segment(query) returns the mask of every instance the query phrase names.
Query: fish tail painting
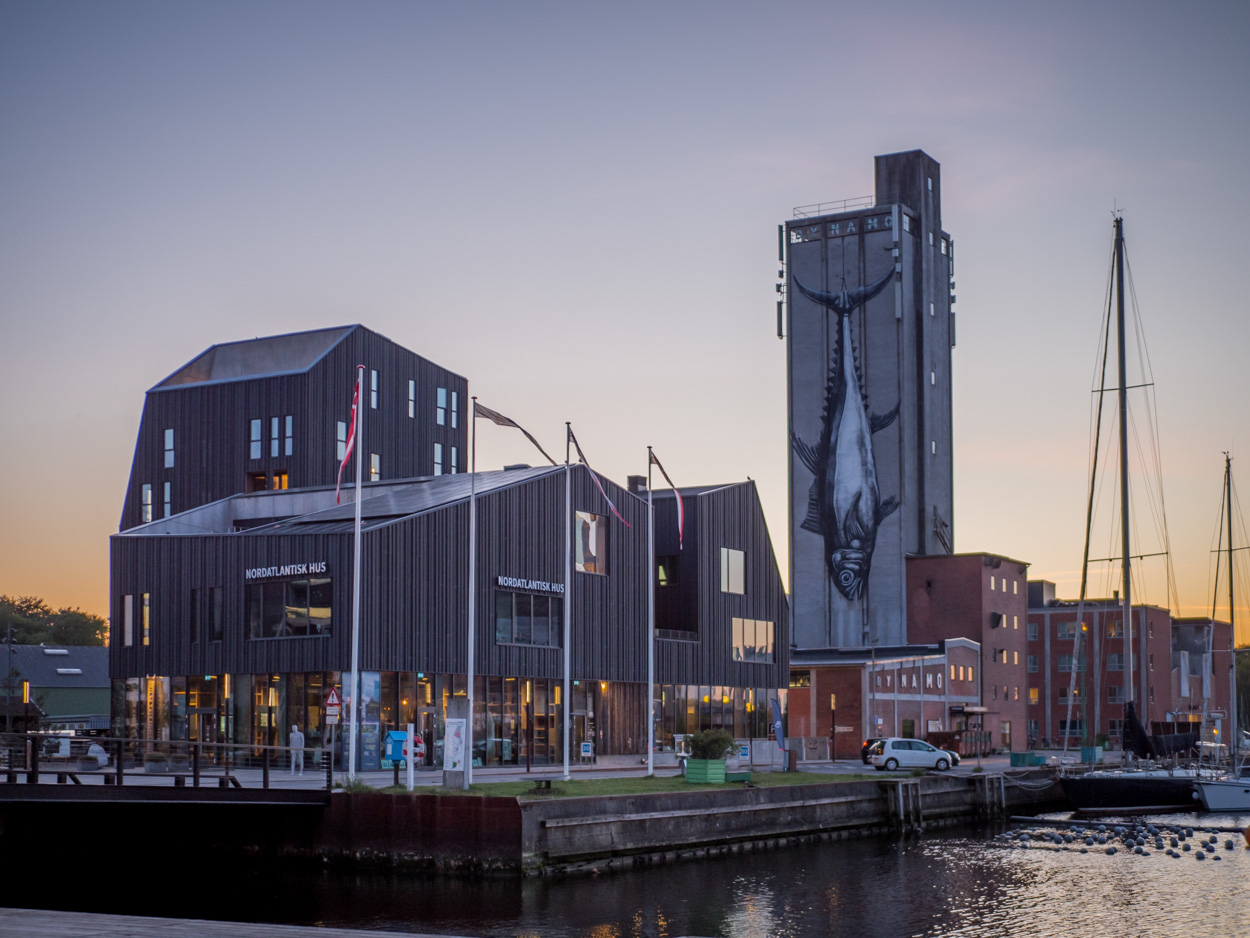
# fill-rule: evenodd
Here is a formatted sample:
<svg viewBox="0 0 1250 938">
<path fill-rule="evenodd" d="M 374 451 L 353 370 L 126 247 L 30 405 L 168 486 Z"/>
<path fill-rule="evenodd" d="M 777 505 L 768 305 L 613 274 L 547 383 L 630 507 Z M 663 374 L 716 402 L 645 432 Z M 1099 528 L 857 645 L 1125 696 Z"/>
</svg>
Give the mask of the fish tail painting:
<svg viewBox="0 0 1250 938">
<path fill-rule="evenodd" d="M 792 433 L 791 442 L 797 457 L 814 475 L 807 513 L 801 527 L 823 537 L 829 575 L 841 595 L 851 602 L 860 599 L 869 575 L 878 527 L 899 506 L 895 497 L 880 501 L 871 435 L 891 425 L 898 416 L 899 406 L 876 418 L 869 415 L 851 340 L 850 312 L 879 294 L 894 277 L 892 270 L 877 281 L 849 291 L 844 288 L 838 293 L 809 290 L 796 277 L 794 283 L 801 293 L 837 316 L 835 346 L 829 365 L 820 437 L 813 446 Z"/>
</svg>

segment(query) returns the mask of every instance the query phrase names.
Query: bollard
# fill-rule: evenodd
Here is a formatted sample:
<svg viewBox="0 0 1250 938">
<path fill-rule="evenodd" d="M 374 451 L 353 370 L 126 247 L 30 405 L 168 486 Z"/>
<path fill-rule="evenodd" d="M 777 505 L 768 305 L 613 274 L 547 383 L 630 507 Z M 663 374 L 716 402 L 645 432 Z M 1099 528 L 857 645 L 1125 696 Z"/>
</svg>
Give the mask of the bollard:
<svg viewBox="0 0 1250 938">
<path fill-rule="evenodd" d="M 30 753 L 29 765 L 30 767 L 27 780 L 28 784 L 37 784 L 39 781 L 39 762 L 40 748 L 38 740 L 28 740 L 28 745 Z"/>
</svg>

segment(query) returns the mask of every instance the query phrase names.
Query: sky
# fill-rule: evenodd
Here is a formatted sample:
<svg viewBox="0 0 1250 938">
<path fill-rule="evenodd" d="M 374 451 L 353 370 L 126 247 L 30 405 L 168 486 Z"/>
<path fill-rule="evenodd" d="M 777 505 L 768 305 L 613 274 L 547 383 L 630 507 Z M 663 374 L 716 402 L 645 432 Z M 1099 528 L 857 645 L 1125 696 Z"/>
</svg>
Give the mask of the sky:
<svg viewBox="0 0 1250 938">
<path fill-rule="evenodd" d="M 784 576 L 787 546 L 785 347 L 775 336 L 776 227 L 800 205 L 873 194 L 873 156 L 919 147 L 942 163 L 944 227 L 955 241 L 958 344 L 954 351 L 955 550 L 1007 554 L 1076 597 L 1084 536 L 1092 396 L 1115 209 L 1122 212 L 1156 409 L 1135 411 L 1135 427 L 1155 426 L 1179 613 L 1210 614 L 1224 450 L 1250 486 L 1250 336 L 1245 221 L 1249 214 L 1250 7 L 1243 3 L 652 3 L 82 3 L 10 1 L 0 6 L 0 417 L 0 592 L 107 612 L 109 534 L 116 533 L 145 391 L 212 343 L 359 322 L 470 379 L 470 391 L 556 449 L 569 420 L 594 468 L 618 481 L 645 470 L 651 444 L 678 485 L 755 479 Z M 491 426 L 478 438 L 479 469 L 533 459 L 520 435 Z M 1143 560 L 1134 598 L 1170 605 L 1162 561 Z M 1250 641 L 1250 610 L 1239 588 L 1239 637 Z M 1113 589 L 1110 571 L 1092 579 L 1096 595 Z"/>
</svg>

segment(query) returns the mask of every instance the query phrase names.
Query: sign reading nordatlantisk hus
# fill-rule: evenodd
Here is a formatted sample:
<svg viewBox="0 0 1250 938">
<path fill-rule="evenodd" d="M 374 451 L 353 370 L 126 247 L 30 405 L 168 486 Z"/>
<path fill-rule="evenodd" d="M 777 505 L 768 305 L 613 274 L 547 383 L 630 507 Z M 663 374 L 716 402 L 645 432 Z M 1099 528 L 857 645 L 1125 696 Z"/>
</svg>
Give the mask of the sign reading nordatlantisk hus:
<svg viewBox="0 0 1250 938">
<path fill-rule="evenodd" d="M 328 568 L 326 561 L 314 561 L 316 562 L 299 563 L 276 566 L 249 568 L 245 569 L 245 580 L 252 580 L 283 577 L 316 575 L 326 573 Z"/>
<path fill-rule="evenodd" d="M 565 591 L 564 583 L 557 583 L 504 576 L 497 576 L 497 585 L 500 587 L 538 592 L 544 592 L 563 595 Z"/>
</svg>

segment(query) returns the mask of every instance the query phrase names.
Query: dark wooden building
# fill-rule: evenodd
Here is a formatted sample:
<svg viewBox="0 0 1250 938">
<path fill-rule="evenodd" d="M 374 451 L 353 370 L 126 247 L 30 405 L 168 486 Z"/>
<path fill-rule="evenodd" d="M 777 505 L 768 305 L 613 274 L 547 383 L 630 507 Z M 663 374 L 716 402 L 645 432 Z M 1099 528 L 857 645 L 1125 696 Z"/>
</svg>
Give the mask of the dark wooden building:
<svg viewBox="0 0 1250 938">
<path fill-rule="evenodd" d="M 560 466 L 370 482 L 362 495 L 361 657 L 364 767 L 376 764 L 379 741 L 386 731 L 413 722 L 427 739 L 427 761 L 437 761 L 447 698 L 466 690 L 469 576 L 468 526 L 471 483 L 476 491 L 474 754 L 482 764 L 562 760 L 564 625 L 570 619 L 571 739 L 593 742 L 596 755 L 645 753 L 647 701 L 649 536 L 645 492 L 630 492 L 600 478 L 628 525 L 614 517 L 584 466 Z M 336 505 L 333 485 L 238 494 L 124 531 L 111 539 L 112 566 L 114 717 L 118 731 L 142 737 L 282 744 L 292 723 L 302 726 L 312 749 L 321 747 L 323 698 L 350 668 L 354 491 L 344 488 L 344 504 Z M 684 537 L 679 547 L 674 494 L 656 492 L 657 602 L 655 718 L 659 748 L 671 748 L 674 735 L 722 725 L 740 737 L 768 735 L 767 698 L 786 685 L 789 646 L 786 600 L 753 482 L 683 491 L 686 513 Z M 571 486 L 571 518 L 566 509 L 566 486 Z"/>
<path fill-rule="evenodd" d="M 435 364 L 358 324 L 214 345 L 147 391 L 120 526 L 124 530 L 244 492 L 334 484 L 346 442 L 357 366 L 365 365 L 363 390 L 365 478 L 402 478 L 463 471 L 467 464 L 467 379 Z"/>
</svg>

